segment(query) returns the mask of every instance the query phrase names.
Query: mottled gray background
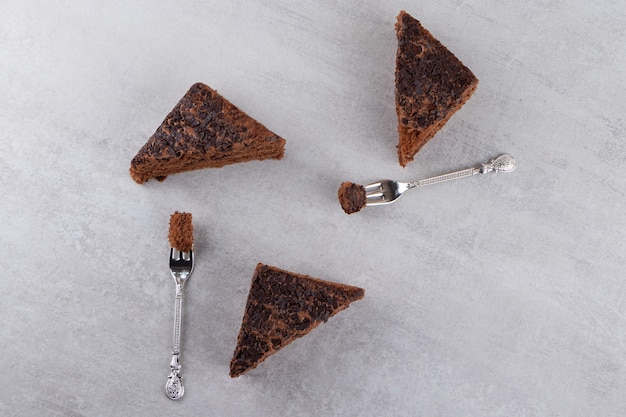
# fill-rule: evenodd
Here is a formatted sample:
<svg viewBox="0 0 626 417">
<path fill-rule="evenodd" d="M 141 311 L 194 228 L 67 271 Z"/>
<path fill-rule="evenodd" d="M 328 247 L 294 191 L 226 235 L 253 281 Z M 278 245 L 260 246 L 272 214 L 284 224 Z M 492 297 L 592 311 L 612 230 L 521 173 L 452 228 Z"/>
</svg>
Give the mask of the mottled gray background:
<svg viewBox="0 0 626 417">
<path fill-rule="evenodd" d="M 624 416 L 626 412 L 626 242 L 625 189 L 626 3 L 618 1 L 328 1 L 23 1 L 0 1 L 0 216 L 2 223 L 0 237 L 0 364 L 4 382 L 0 391 L 1 416 L 292 416 Z M 128 176 L 129 161 L 190 85 L 204 81 L 287 140 L 286 158 L 193 172 L 138 186 Z M 477 75 L 481 82 L 475 95 L 406 169 L 399 167 L 394 150 L 397 139 L 394 100 L 395 16 L 403 8 L 417 18 Z M 367 289 L 363 299 L 238 380 L 229 379 L 228 370 L 252 273 L 258 262 Z M 178 209 L 194 213 L 198 266 L 188 285 L 183 353 L 186 397 L 176 404 L 163 395 L 171 346 L 174 287 L 167 268 L 169 214 Z M 364 183 L 385 177 L 410 180 L 464 168 L 501 154 L 508 151 L 520 162 L 515 173 L 476 177 L 415 191 L 394 205 L 345 216 L 335 198 L 342 180 Z"/>
</svg>

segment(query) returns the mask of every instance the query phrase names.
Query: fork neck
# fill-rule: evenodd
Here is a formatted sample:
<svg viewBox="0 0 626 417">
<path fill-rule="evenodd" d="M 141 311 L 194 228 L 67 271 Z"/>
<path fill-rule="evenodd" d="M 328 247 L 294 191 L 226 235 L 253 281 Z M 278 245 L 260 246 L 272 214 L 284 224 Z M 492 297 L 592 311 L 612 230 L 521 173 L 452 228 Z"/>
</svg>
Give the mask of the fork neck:
<svg viewBox="0 0 626 417">
<path fill-rule="evenodd" d="M 176 297 L 182 297 L 183 293 L 184 285 L 186 281 L 186 279 L 177 279 L 176 282 Z"/>
</svg>

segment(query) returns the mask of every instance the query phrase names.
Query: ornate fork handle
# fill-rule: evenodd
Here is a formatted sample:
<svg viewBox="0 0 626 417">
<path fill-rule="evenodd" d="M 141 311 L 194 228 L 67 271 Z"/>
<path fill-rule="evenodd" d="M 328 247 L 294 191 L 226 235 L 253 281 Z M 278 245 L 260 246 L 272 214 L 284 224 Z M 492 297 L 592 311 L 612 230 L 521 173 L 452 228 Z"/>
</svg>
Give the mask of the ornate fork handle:
<svg viewBox="0 0 626 417">
<path fill-rule="evenodd" d="M 184 387 L 182 384 L 182 377 L 180 374 L 181 365 L 180 364 L 180 355 L 182 324 L 183 285 L 177 283 L 176 287 L 175 310 L 173 341 L 173 348 L 172 357 L 170 365 L 171 371 L 169 375 L 165 390 L 167 397 L 173 400 L 180 399 L 184 393 Z"/>
<path fill-rule="evenodd" d="M 175 318 L 174 322 L 173 345 L 173 354 L 180 354 L 181 337 L 182 327 L 182 311 L 183 293 L 183 289 L 181 285 L 177 285 L 176 291 L 175 306 Z"/>
<path fill-rule="evenodd" d="M 495 159 L 489 161 L 480 165 L 463 170 L 424 179 L 408 183 L 408 188 L 414 188 L 419 186 L 423 186 L 435 184 L 447 181 L 490 172 L 509 172 L 514 170 L 516 166 L 516 161 L 510 155 L 504 154 Z"/>
</svg>

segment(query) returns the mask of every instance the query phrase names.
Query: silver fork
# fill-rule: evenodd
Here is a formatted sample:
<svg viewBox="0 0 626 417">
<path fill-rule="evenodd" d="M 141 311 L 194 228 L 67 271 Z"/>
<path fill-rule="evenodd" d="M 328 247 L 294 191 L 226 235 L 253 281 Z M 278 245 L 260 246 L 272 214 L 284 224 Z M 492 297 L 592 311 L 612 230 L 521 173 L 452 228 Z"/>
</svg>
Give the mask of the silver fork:
<svg viewBox="0 0 626 417">
<path fill-rule="evenodd" d="M 168 398 L 172 400 L 178 400 L 184 395 L 184 387 L 182 383 L 180 360 L 181 342 L 183 289 L 185 284 L 189 279 L 192 273 L 194 264 L 193 254 L 193 250 L 186 252 L 181 252 L 171 247 L 170 252 L 169 267 L 176 284 L 175 313 L 173 340 L 173 348 L 172 357 L 170 365 L 171 369 L 165 388 L 165 392 Z"/>
<path fill-rule="evenodd" d="M 382 180 L 365 186 L 366 196 L 366 206 L 371 206 L 389 204 L 394 202 L 407 191 L 417 187 L 435 184 L 447 181 L 490 172 L 510 172 L 514 170 L 516 166 L 516 162 L 510 155 L 504 154 L 495 159 L 489 161 L 480 165 L 463 170 L 424 179 L 412 182 L 401 182 L 389 180 Z"/>
</svg>

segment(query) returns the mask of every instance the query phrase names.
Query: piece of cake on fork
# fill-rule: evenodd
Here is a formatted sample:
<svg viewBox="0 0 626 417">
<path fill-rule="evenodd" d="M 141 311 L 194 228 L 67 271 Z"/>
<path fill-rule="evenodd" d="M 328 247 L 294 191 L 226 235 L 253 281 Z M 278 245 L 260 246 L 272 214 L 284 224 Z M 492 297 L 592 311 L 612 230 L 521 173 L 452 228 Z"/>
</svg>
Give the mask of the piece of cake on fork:
<svg viewBox="0 0 626 417">
<path fill-rule="evenodd" d="M 192 213 L 179 212 L 177 211 L 170 216 L 170 224 L 168 238 L 171 247 L 181 252 L 188 252 L 192 250 L 193 246 L 193 234 Z"/>
</svg>

